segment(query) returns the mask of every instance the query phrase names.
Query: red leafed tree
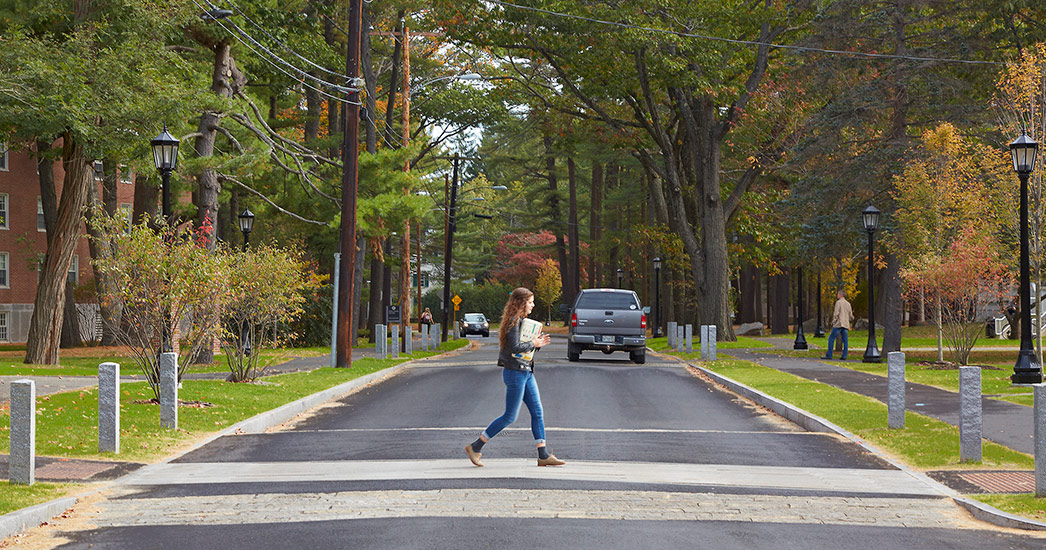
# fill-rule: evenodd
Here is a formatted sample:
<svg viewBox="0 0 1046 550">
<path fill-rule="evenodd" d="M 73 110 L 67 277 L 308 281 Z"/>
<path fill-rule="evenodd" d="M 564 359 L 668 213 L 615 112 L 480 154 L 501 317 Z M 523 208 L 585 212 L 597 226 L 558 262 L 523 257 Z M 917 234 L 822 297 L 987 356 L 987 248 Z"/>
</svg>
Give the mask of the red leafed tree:
<svg viewBox="0 0 1046 550">
<path fill-rule="evenodd" d="M 926 256 L 925 260 L 902 271 L 902 276 L 907 284 L 909 294 L 914 297 L 924 292 L 927 299 L 939 302 L 944 328 L 944 333 L 956 364 L 966 366 L 972 349 L 983 329 L 980 319 L 983 307 L 989 303 L 998 302 L 1002 293 L 1013 285 L 1013 276 L 1005 269 L 989 236 L 977 232 L 972 228 L 966 228 L 949 246 L 945 254 L 941 256 Z"/>
<path fill-rule="evenodd" d="M 524 286 L 528 288 L 534 288 L 539 271 L 546 260 L 554 259 L 555 249 L 555 235 L 547 230 L 535 233 L 513 233 L 503 236 L 497 246 L 497 257 L 499 261 L 499 267 L 491 273 L 492 279 L 515 286 Z"/>
</svg>

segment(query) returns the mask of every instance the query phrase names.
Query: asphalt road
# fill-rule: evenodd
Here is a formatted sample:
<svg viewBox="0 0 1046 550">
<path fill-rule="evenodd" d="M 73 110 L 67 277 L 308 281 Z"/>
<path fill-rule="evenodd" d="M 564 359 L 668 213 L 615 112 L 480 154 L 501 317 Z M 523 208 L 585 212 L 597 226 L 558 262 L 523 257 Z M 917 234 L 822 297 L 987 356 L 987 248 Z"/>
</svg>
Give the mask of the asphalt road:
<svg viewBox="0 0 1046 550">
<path fill-rule="evenodd" d="M 567 363 L 562 338 L 537 354 L 537 376 L 544 406 L 549 447 L 568 465 L 539 469 L 525 406 L 516 422 L 483 448 L 484 469 L 471 466 L 462 450 L 503 408 L 504 393 L 493 334 L 475 351 L 424 361 L 399 375 L 320 408 L 290 428 L 272 433 L 223 437 L 168 464 L 142 470 L 112 490 L 88 514 L 82 529 L 60 529 L 60 548 L 221 548 L 225 550 L 268 548 L 752 548 L 835 548 L 856 543 L 873 548 L 1044 548 L 1046 540 L 1027 534 L 1000 530 L 970 518 L 949 500 L 914 478 L 838 436 L 806 432 L 702 381 L 681 365 L 649 355 L 647 365 L 632 365 L 624 354 L 585 353 L 579 363 Z"/>
</svg>

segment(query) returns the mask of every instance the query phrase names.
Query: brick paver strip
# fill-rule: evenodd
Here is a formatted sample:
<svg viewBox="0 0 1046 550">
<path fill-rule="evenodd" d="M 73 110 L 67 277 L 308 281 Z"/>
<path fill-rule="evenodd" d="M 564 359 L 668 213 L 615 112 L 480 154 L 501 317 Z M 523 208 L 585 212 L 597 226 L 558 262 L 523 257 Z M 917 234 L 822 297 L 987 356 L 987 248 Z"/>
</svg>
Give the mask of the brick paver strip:
<svg viewBox="0 0 1046 550">
<path fill-rule="evenodd" d="M 983 489 L 985 493 L 1029 493 L 1035 491 L 1034 472 L 965 472 L 957 474 L 960 478 Z"/>
<path fill-rule="evenodd" d="M 286 494 L 282 493 L 182 496 L 175 498 L 134 498 L 136 488 L 126 487 L 115 491 L 90 521 L 101 528 L 153 525 L 200 525 L 327 521 L 351 519 L 420 517 L 559 518 L 677 521 L 723 521 L 804 524 L 869 525 L 880 527 L 912 527 L 950 529 L 976 529 L 984 526 L 969 518 L 946 498 L 816 497 L 639 491 L 503 489 L 465 489 L 370 491 L 348 491 Z"/>
<path fill-rule="evenodd" d="M 112 463 L 61 461 L 47 464 L 36 469 L 36 477 L 41 480 L 48 479 L 83 479 L 87 479 L 93 476 L 116 468 L 118 464 Z"/>
</svg>

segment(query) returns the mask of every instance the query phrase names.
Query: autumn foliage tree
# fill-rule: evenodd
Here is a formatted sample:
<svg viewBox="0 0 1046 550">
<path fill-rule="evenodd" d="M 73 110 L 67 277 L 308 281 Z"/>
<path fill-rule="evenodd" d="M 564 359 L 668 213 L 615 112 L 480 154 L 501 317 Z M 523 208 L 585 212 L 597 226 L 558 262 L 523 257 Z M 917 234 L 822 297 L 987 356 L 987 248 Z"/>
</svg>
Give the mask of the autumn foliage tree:
<svg viewBox="0 0 1046 550">
<path fill-rule="evenodd" d="M 978 232 L 975 227 L 967 226 L 941 255 L 926 255 L 913 260 L 902 272 L 909 295 L 925 294 L 937 310 L 944 327 L 944 335 L 952 352 L 954 362 L 958 365 L 967 365 L 970 354 L 982 330 L 980 315 L 986 306 L 999 299 L 1007 288 L 1013 284 L 1012 277 L 1000 260 L 997 249 L 989 236 Z"/>
<path fill-rule="evenodd" d="M 562 294 L 562 281 L 558 265 L 553 259 L 546 259 L 542 264 L 538 270 L 536 281 L 533 289 L 538 302 L 546 308 L 546 318 L 549 323 L 551 322 L 551 313 L 552 305 L 559 299 Z"/>
<path fill-rule="evenodd" d="M 965 140 L 953 125 L 946 123 L 924 133 L 911 154 L 903 172 L 895 178 L 896 219 L 901 239 L 896 247 L 903 263 L 902 277 L 909 286 L 909 292 L 918 291 L 915 297 L 921 297 L 934 304 L 938 329 L 938 360 L 943 360 L 943 338 L 946 323 L 950 333 L 949 340 L 964 362 L 968 355 L 961 352 L 969 341 L 969 336 L 955 337 L 957 330 L 975 320 L 966 316 L 975 299 L 965 294 L 979 289 L 986 281 L 1000 279 L 989 259 L 998 255 L 997 243 L 993 238 L 997 215 L 993 205 L 993 190 L 998 188 L 1005 162 L 1000 153 Z M 971 275 L 966 283 L 949 276 L 960 262 L 966 261 L 971 249 L 984 253 L 983 265 L 968 266 Z"/>
</svg>

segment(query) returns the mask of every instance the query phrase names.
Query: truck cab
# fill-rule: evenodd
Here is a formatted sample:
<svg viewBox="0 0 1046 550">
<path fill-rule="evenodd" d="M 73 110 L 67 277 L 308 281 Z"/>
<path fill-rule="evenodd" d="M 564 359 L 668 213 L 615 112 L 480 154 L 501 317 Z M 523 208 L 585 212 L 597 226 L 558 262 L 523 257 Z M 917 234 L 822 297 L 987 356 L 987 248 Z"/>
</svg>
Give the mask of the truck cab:
<svg viewBox="0 0 1046 550">
<path fill-rule="evenodd" d="M 635 291 L 621 289 L 599 288 L 581 290 L 575 300 L 570 312 L 570 325 L 568 331 L 567 357 L 569 361 L 578 361 L 582 352 L 588 350 L 599 350 L 607 355 L 617 351 L 627 351 L 632 361 L 638 364 L 645 364 L 647 318 Z"/>
</svg>

